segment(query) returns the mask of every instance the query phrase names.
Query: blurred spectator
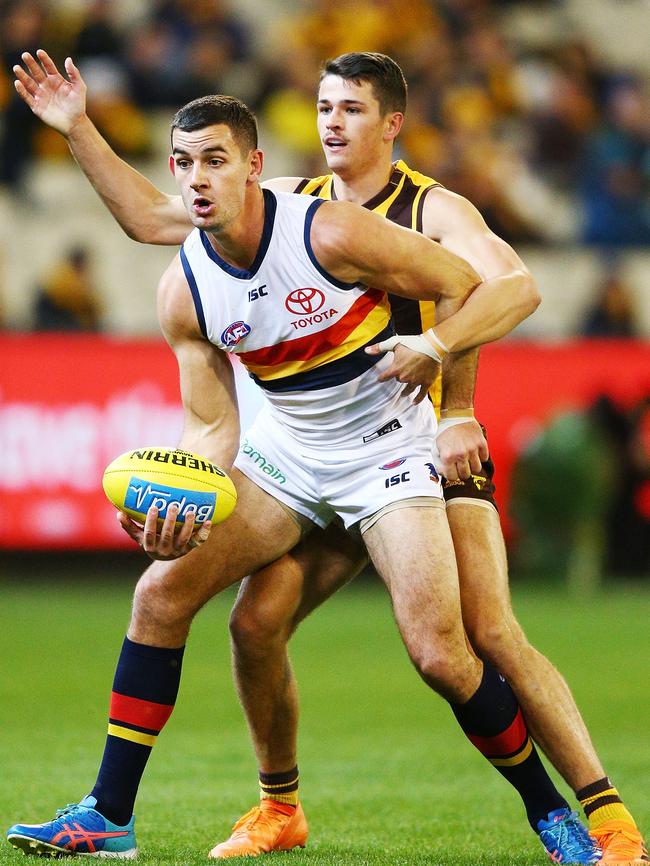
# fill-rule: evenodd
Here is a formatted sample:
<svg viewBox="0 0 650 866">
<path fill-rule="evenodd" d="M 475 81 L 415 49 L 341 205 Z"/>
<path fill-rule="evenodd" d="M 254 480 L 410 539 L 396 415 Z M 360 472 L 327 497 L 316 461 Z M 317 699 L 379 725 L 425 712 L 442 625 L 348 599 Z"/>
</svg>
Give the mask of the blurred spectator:
<svg viewBox="0 0 650 866">
<path fill-rule="evenodd" d="M 57 264 L 45 277 L 37 292 L 34 307 L 34 329 L 42 331 L 100 331 L 101 315 L 101 308 L 90 271 L 88 251 L 83 247 L 77 246 L 70 249 L 62 261 Z"/>
<path fill-rule="evenodd" d="M 86 16 L 77 35 L 73 50 L 75 62 L 80 63 L 89 58 L 105 57 L 119 64 L 123 41 L 117 25 L 114 20 L 115 6 L 110 0 L 91 0 L 87 7 Z"/>
<path fill-rule="evenodd" d="M 288 147 L 298 166 L 302 166 L 301 174 L 312 159 L 322 160 L 322 151 L 316 127 L 315 86 L 319 73 L 319 67 L 316 60 L 308 49 L 298 46 L 287 55 L 281 67 L 276 68 L 272 86 L 261 108 L 261 119 L 270 132 L 276 136 Z"/>
<path fill-rule="evenodd" d="M 126 71 L 128 76 L 130 91 L 137 105 L 142 107 L 151 109 L 161 106 L 175 105 L 175 89 L 182 72 L 178 62 L 174 35 L 168 24 L 160 21 L 145 21 L 131 32 L 126 48 L 125 57 Z"/>
<path fill-rule="evenodd" d="M 20 192 L 26 170 L 33 155 L 34 133 L 40 123 L 14 91 L 12 66 L 20 62 L 22 51 L 34 51 L 42 42 L 44 19 L 44 7 L 36 0 L 13 0 L 0 6 L 0 32 L 2 59 L 1 75 L 5 86 L 1 89 L 4 93 L 4 112 L 0 129 L 0 183 L 5 184 L 16 193 Z"/>
<path fill-rule="evenodd" d="M 246 60 L 250 49 L 250 33 L 244 22 L 231 11 L 227 2 L 220 0 L 154 0 L 151 20 L 161 23 L 169 27 L 179 47 L 185 50 L 197 36 L 208 33 L 214 38 L 218 38 L 227 44 L 229 54 L 235 62 Z"/>
<path fill-rule="evenodd" d="M 610 450 L 617 456 L 617 482 L 608 508 L 606 522 L 607 543 L 606 548 L 606 566 L 608 573 L 628 577 L 634 575 L 650 576 L 650 396 L 627 412 L 621 411 L 608 397 L 601 397 L 591 409 L 591 415 L 608 440 Z"/>
<path fill-rule="evenodd" d="M 87 100 L 87 109 L 90 117 L 115 150 L 120 154 L 136 156 L 148 155 L 150 149 L 150 134 L 146 115 L 135 105 L 130 96 L 127 76 L 122 65 L 117 63 L 113 59 L 104 57 L 87 58 L 79 67 L 88 87 Z"/>
<path fill-rule="evenodd" d="M 315 82 L 323 60 L 353 49 L 388 52 L 402 65 L 409 84 L 409 110 L 399 145 L 401 156 L 474 202 L 484 213 L 490 226 L 512 243 L 586 240 L 590 244 L 613 246 L 650 243 L 650 101 L 645 80 L 603 60 L 578 20 L 572 27 L 568 0 L 546 0 L 547 29 L 536 29 L 536 5 L 516 0 L 350 0 L 298 3 L 268 31 L 269 12 L 249 24 L 231 0 L 140 0 L 138 17 L 127 30 L 112 0 L 80 0 L 46 6 L 47 0 L 0 0 L 0 26 L 4 66 L 0 81 L 0 110 L 4 110 L 0 146 L 0 181 L 16 188 L 31 157 L 34 128 L 38 129 L 35 153 L 66 154 L 65 143 L 43 129 L 13 92 L 11 67 L 24 49 L 32 50 L 46 39 L 59 64 L 67 52 L 73 54 L 89 84 L 89 113 L 115 148 L 127 156 L 149 153 L 148 111 L 173 108 L 207 92 L 235 93 L 252 105 L 280 145 L 286 143 L 291 173 L 306 174 L 323 169 L 313 123 Z"/>
<path fill-rule="evenodd" d="M 608 275 L 601 287 L 598 294 L 595 305 L 588 310 L 581 331 L 582 336 L 595 337 L 608 337 L 617 338 L 634 337 L 637 333 L 635 304 L 629 288 L 620 275 L 615 272 Z"/>
<path fill-rule="evenodd" d="M 605 522 L 620 475 L 620 459 L 617 451 L 611 448 L 607 435 L 589 413 L 566 412 L 556 416 L 541 433 L 537 435 L 519 455 L 513 473 L 511 511 L 519 530 L 513 561 L 515 570 L 539 576 L 563 575 L 576 592 L 582 592 L 595 587 L 602 577 L 606 556 Z M 557 478 L 562 479 L 560 490 Z"/>
<path fill-rule="evenodd" d="M 648 204 L 650 193 L 650 100 L 646 87 L 638 79 L 627 77 L 613 85 L 607 97 L 605 115 L 601 122 L 588 138 L 586 148 L 582 192 L 585 210 L 584 240 L 588 243 L 610 246 L 650 244 L 650 208 Z"/>
<path fill-rule="evenodd" d="M 150 14 L 128 38 L 125 56 L 131 91 L 138 105 L 144 108 L 161 106 L 174 108 L 206 93 L 229 92 L 233 70 L 248 59 L 250 47 L 250 33 L 242 21 L 230 12 L 226 4 L 217 0 L 159 0 L 153 4 Z M 248 101 L 253 101 L 254 95 L 245 88 Z M 256 79 L 255 70 L 248 70 L 249 77 Z"/>
</svg>

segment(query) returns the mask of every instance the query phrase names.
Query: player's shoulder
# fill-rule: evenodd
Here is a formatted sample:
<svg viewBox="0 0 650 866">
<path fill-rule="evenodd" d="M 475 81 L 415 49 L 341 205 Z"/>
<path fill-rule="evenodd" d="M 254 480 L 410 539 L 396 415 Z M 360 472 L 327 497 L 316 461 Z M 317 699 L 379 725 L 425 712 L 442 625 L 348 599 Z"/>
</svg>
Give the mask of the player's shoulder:
<svg viewBox="0 0 650 866">
<path fill-rule="evenodd" d="M 484 231 L 486 227 L 483 218 L 478 210 L 467 198 L 440 185 L 433 187 L 426 192 L 423 205 L 422 218 L 422 229 L 424 234 L 436 240 L 451 231 Z"/>
<path fill-rule="evenodd" d="M 332 186 L 333 174 L 328 174 L 311 178 L 302 178 L 294 189 L 294 192 L 303 195 L 328 199 L 332 199 Z"/>
<path fill-rule="evenodd" d="M 182 253 L 178 252 L 174 257 L 160 278 L 157 290 L 157 309 L 160 325 L 167 338 L 176 337 L 183 333 L 188 334 L 196 330 L 197 322 L 193 297 L 186 270 L 182 260 Z"/>
<path fill-rule="evenodd" d="M 268 189 L 274 192 L 284 192 L 291 193 L 295 192 L 297 187 L 304 181 L 304 178 L 298 177 L 278 177 L 263 181 L 261 185 L 264 189 Z"/>
<path fill-rule="evenodd" d="M 437 180 L 430 176 L 411 168 L 404 160 L 400 159 L 394 163 L 394 168 L 399 172 L 405 175 L 414 186 L 424 188 L 442 188 L 442 186 Z"/>
<path fill-rule="evenodd" d="M 327 192 L 331 185 L 332 175 L 330 174 L 312 178 L 298 177 L 280 177 L 267 180 L 262 183 L 262 187 L 270 190 L 274 192 L 294 193 L 313 196 L 330 197 Z"/>
</svg>

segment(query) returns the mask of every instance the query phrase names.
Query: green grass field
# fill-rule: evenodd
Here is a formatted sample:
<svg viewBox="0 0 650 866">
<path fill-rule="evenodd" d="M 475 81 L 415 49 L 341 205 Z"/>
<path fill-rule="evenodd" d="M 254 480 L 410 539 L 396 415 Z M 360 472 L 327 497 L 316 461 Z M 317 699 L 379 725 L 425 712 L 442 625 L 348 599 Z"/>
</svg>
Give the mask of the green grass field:
<svg viewBox="0 0 650 866">
<path fill-rule="evenodd" d="M 427 690 L 410 667 L 394 627 L 385 593 L 366 581 L 343 591 L 303 625 L 293 643 L 293 658 L 301 688 L 302 707 L 300 761 L 303 800 L 312 830 L 306 851 L 272 855 L 271 864 L 437 864 L 465 866 L 547 863 L 513 790 L 465 741 L 445 703 Z M 34 578 L 0 582 L 3 612 L 0 641 L 3 672 L 0 694 L 0 826 L 3 831 L 14 821 L 41 821 L 52 817 L 55 808 L 82 797 L 91 788 L 104 740 L 108 696 L 116 655 L 127 622 L 132 581 L 112 579 L 65 582 L 57 572 L 48 582 Z M 205 863 L 205 853 L 256 800 L 256 767 L 230 677 L 227 619 L 232 593 L 215 600 L 198 618 L 191 637 L 177 709 L 154 750 L 137 806 L 140 861 L 148 865 Z M 528 588 L 515 590 L 515 606 L 531 638 L 566 673 L 607 769 L 646 831 L 650 832 L 650 645 L 650 590 L 641 588 L 613 589 L 594 599 L 568 605 L 560 593 Z M 2 843 L 0 865 L 24 862 L 21 854 Z"/>
</svg>

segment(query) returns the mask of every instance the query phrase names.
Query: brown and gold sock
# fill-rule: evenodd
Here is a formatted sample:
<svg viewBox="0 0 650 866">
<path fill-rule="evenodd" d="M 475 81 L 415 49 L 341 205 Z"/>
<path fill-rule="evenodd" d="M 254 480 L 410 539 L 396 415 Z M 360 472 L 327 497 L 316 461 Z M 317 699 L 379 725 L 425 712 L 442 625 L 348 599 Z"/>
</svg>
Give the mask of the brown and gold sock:
<svg viewBox="0 0 650 866">
<path fill-rule="evenodd" d="M 594 830 L 607 821 L 615 820 L 629 822 L 636 827 L 633 817 L 622 802 L 617 790 L 607 776 L 575 792 L 576 797 L 580 803 L 588 820 L 590 830 Z"/>
<path fill-rule="evenodd" d="M 270 799 L 288 805 L 297 806 L 299 795 L 299 774 L 297 766 L 287 772 L 275 773 L 269 773 L 259 772 L 260 799 Z"/>
</svg>

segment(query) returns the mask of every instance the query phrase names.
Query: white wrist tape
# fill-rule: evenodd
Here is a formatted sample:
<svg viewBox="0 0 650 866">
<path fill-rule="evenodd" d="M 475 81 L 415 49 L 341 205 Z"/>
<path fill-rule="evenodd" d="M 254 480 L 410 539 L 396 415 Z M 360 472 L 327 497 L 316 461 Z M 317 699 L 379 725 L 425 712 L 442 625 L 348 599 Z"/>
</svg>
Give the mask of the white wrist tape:
<svg viewBox="0 0 650 866">
<path fill-rule="evenodd" d="M 395 347 L 400 344 L 411 350 L 428 356 L 440 363 L 443 359 L 447 352 L 446 348 L 442 342 L 436 338 L 431 329 L 426 334 L 412 335 L 395 335 L 379 343 L 378 346 L 381 351 L 394 351 Z"/>
<path fill-rule="evenodd" d="M 435 436 L 436 438 L 444 432 L 454 426 L 467 423 L 475 422 L 474 416 L 468 417 L 463 417 L 441 418 L 439 421 Z"/>
</svg>

